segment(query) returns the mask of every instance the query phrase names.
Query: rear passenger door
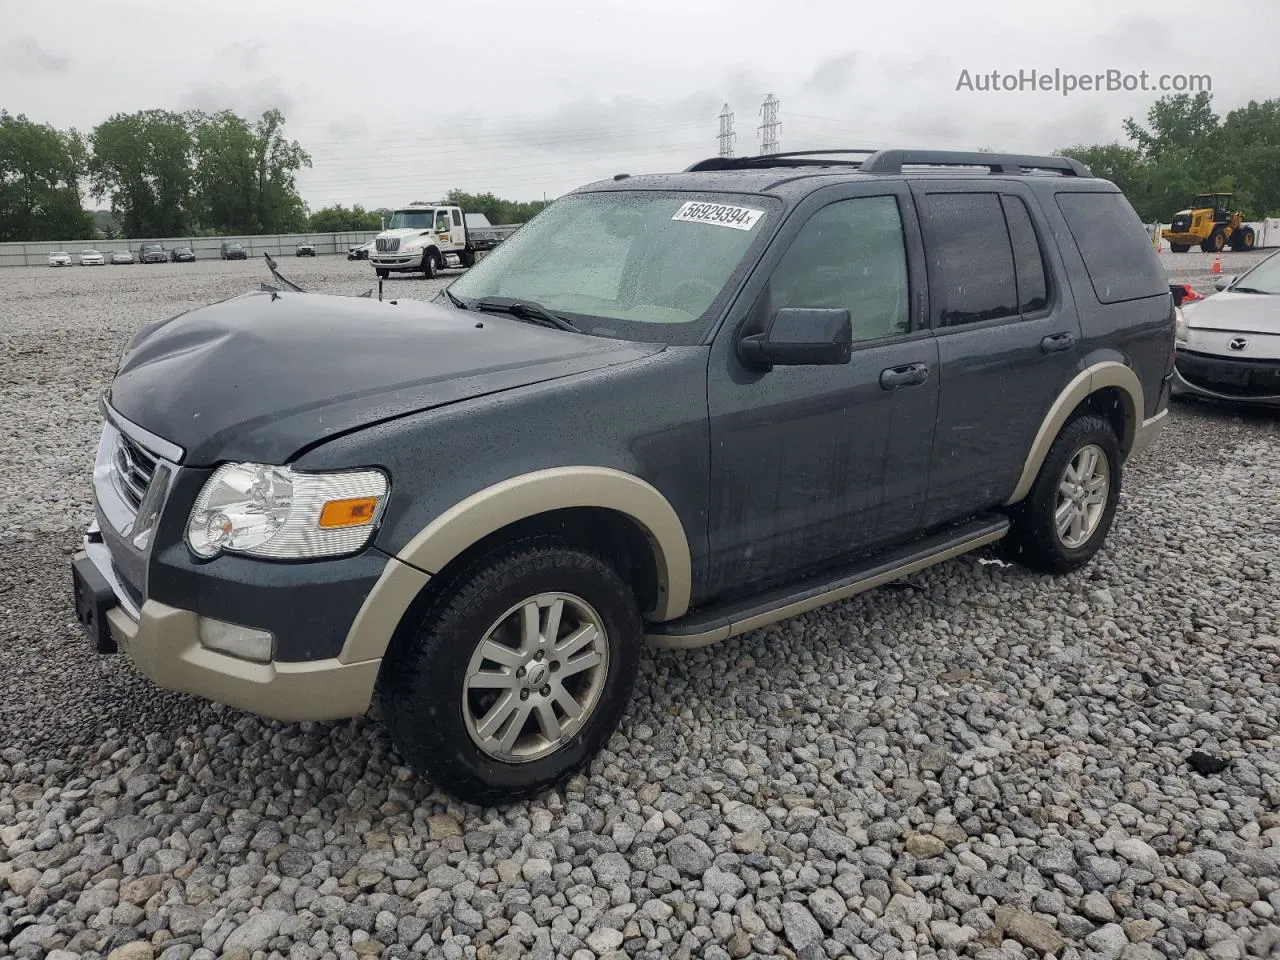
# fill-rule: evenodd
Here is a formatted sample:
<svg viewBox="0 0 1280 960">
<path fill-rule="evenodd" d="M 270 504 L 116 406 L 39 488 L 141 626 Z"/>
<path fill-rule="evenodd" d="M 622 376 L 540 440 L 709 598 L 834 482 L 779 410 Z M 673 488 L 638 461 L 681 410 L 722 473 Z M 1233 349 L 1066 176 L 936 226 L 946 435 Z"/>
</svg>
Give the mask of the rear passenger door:
<svg viewBox="0 0 1280 960">
<path fill-rule="evenodd" d="M 1019 182 L 951 182 L 913 183 L 923 232 L 930 291 L 930 322 L 939 346 L 940 392 L 928 497 L 930 524 L 958 520 L 1001 503 L 1013 492 L 1035 435 L 1057 396 L 1081 367 L 1078 321 L 1059 257 L 1047 241 L 1049 231 L 1033 193 Z"/>
</svg>

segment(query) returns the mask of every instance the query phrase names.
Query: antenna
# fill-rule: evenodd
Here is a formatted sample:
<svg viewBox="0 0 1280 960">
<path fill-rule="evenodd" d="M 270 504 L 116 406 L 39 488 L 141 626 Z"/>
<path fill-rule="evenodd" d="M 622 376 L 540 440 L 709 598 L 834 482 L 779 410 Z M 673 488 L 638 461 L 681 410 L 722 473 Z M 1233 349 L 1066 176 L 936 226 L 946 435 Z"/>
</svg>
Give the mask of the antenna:
<svg viewBox="0 0 1280 960">
<path fill-rule="evenodd" d="M 734 115 L 727 103 L 725 103 L 719 116 L 720 130 L 718 135 L 719 145 L 719 156 L 723 158 L 730 158 L 734 157 L 733 145 L 736 135 L 733 130 Z"/>
<path fill-rule="evenodd" d="M 778 132 L 781 125 L 778 116 L 780 102 L 771 92 L 767 96 L 760 109 L 762 123 L 758 129 L 761 131 L 762 139 L 761 156 L 779 153 L 779 141 Z"/>
</svg>

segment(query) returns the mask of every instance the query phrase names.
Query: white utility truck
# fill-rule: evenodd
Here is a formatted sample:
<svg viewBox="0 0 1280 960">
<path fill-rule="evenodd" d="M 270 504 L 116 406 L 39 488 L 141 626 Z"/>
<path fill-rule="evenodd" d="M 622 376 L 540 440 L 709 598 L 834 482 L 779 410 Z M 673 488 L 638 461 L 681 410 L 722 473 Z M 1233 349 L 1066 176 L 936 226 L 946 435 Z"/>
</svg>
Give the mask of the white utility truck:
<svg viewBox="0 0 1280 960">
<path fill-rule="evenodd" d="M 458 206 L 442 204 L 412 204 L 393 212 L 389 227 L 376 237 L 369 252 L 369 258 L 379 278 L 385 278 L 392 272 L 422 272 L 428 278 L 433 277 L 445 266 L 472 267 L 478 253 L 489 251 L 519 226 L 492 226 L 483 214 L 465 214 Z"/>
</svg>

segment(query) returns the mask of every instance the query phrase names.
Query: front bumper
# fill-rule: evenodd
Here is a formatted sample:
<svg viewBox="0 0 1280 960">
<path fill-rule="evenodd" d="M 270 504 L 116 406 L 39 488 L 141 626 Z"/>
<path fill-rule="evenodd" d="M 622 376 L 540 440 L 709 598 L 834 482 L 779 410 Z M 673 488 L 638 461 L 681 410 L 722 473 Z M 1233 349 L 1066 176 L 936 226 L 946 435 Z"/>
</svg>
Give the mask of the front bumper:
<svg viewBox="0 0 1280 960">
<path fill-rule="evenodd" d="M 1201 397 L 1234 403 L 1251 403 L 1266 407 L 1280 407 L 1280 360 L 1248 360 L 1232 357 L 1218 357 L 1205 353 L 1179 350 L 1174 367 L 1174 397 Z"/>
<path fill-rule="evenodd" d="M 200 616 L 193 612 L 146 599 L 138 609 L 118 582 L 106 547 L 86 539 L 85 548 L 72 562 L 88 561 L 112 588 L 119 602 L 105 612 L 110 639 L 133 660 L 139 671 L 163 688 L 196 695 L 281 721 L 329 720 L 362 715 L 369 709 L 381 661 L 375 658 L 346 664 L 337 658 L 297 662 L 256 663 L 210 649 L 200 642 Z"/>
<path fill-rule="evenodd" d="M 375 268 L 404 271 L 420 269 L 422 264 L 423 250 L 418 250 L 405 253 L 370 253 L 369 259 Z"/>
</svg>

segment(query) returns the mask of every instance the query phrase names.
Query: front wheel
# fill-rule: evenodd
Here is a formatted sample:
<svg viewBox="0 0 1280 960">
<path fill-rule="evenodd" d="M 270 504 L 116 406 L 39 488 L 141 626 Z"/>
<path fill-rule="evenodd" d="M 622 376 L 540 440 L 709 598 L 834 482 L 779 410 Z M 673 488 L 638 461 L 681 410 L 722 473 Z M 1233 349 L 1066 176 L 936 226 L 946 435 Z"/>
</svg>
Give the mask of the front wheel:
<svg viewBox="0 0 1280 960">
<path fill-rule="evenodd" d="M 384 662 L 379 697 L 394 743 L 409 766 L 459 799 L 484 805 L 530 797 L 558 783 L 590 760 L 616 728 L 627 705 L 635 678 L 642 637 L 641 620 L 633 594 L 614 568 L 594 553 L 548 539 L 529 540 L 490 554 L 462 573 L 423 612 L 418 622 L 401 628 Z"/>
<path fill-rule="evenodd" d="M 437 277 L 440 267 L 439 256 L 437 252 L 432 249 L 424 253 L 422 263 L 422 271 L 426 279 L 433 279 Z"/>
<path fill-rule="evenodd" d="M 1087 564 L 1100 549 L 1112 525 L 1121 489 L 1121 455 L 1119 442 L 1111 425 L 1099 415 L 1087 414 L 1071 420 L 1055 440 L 1026 499 L 1014 509 L 1010 533 L 1004 542 L 1003 552 L 1013 560 L 1035 571 L 1064 574 Z"/>
</svg>

